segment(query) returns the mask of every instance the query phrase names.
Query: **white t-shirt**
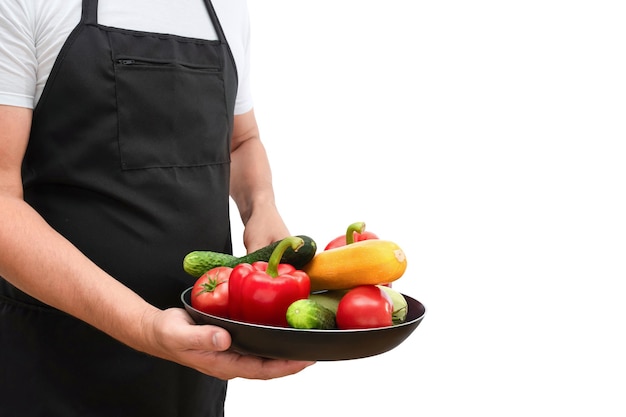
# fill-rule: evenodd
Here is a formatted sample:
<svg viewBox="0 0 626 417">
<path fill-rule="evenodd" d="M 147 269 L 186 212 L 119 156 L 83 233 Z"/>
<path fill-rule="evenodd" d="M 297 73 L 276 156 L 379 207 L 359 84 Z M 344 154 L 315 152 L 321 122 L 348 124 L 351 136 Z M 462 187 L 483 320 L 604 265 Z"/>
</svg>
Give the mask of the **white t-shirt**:
<svg viewBox="0 0 626 417">
<path fill-rule="evenodd" d="M 0 104 L 34 108 L 42 92 L 58 53 L 69 35 L 79 22 L 82 10 L 82 0 L 0 0 Z M 171 34 L 202 39 L 218 39 L 203 0 L 100 0 L 98 8 L 98 24 L 127 29 Z M 215 9 L 236 62 L 239 84 L 234 114 L 241 114 L 250 110 L 253 106 L 249 82 L 250 53 L 249 48 L 249 18 L 246 0 L 212 0 Z"/>
</svg>

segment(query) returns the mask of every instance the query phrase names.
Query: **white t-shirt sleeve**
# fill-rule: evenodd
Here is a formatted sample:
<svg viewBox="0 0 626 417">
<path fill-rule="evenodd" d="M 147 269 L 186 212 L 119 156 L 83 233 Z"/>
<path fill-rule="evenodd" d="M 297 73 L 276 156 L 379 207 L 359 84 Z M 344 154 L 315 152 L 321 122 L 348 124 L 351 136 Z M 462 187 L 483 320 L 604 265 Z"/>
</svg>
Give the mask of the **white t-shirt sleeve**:
<svg viewBox="0 0 626 417">
<path fill-rule="evenodd" d="M 251 64 L 250 59 L 251 54 L 250 47 L 250 26 L 249 13 L 246 0 L 212 0 L 215 9 L 236 62 L 239 83 L 237 96 L 235 106 L 235 114 L 242 114 L 251 110 L 253 106 L 253 101 L 250 82 L 250 68 Z"/>
<path fill-rule="evenodd" d="M 21 1 L 3 0 L 0 4 L 0 59 L 0 104 L 31 108 L 33 109 L 38 65 L 36 55 L 36 50 L 32 18 L 28 10 Z"/>
<path fill-rule="evenodd" d="M 235 106 L 235 114 L 242 114 L 250 111 L 253 107 L 253 100 L 250 82 L 250 70 L 251 64 L 250 59 L 251 55 L 250 46 L 250 27 L 249 21 L 244 30 L 244 34 L 241 38 L 243 51 L 239 51 L 240 61 L 237 65 L 238 67 L 238 81 L 239 79 L 238 91 Z M 234 50 L 232 54 L 236 54 Z"/>
</svg>

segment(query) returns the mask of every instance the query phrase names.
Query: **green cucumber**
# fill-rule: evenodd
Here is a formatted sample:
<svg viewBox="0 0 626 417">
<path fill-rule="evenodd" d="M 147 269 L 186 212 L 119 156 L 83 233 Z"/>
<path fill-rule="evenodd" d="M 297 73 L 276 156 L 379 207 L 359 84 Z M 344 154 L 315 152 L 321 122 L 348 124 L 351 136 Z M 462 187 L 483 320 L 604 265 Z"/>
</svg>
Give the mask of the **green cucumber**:
<svg viewBox="0 0 626 417">
<path fill-rule="evenodd" d="M 187 254 L 183 260 L 183 268 L 185 272 L 197 278 L 209 270 L 219 266 L 235 267 L 237 265 L 243 263 L 253 263 L 259 261 L 263 261 L 267 262 L 280 241 L 276 241 L 267 246 L 257 250 L 249 254 L 239 257 L 223 253 L 208 251 L 194 251 Z M 304 267 L 315 256 L 317 249 L 316 242 L 310 237 L 303 235 L 298 235 L 305 243 L 295 251 L 290 247 L 287 248 L 282 257 L 280 263 L 285 263 L 290 264 L 297 269 Z"/>
<path fill-rule="evenodd" d="M 286 249 L 281 258 L 280 263 L 284 263 L 292 265 L 297 269 L 303 268 L 314 256 L 316 254 L 317 248 L 316 242 L 310 237 L 303 235 L 299 235 L 295 237 L 303 238 L 304 244 L 295 251 L 290 246 Z M 281 241 L 277 241 L 265 247 L 237 259 L 236 264 L 243 263 L 252 263 L 258 261 L 268 261 L 273 252 Z"/>
<path fill-rule="evenodd" d="M 310 299 L 301 299 L 294 302 L 288 307 L 286 314 L 286 318 L 289 325 L 294 328 L 301 329 L 317 329 L 328 330 L 336 328 L 335 313 L 321 304 L 309 298 Z"/>
<path fill-rule="evenodd" d="M 222 266 L 227 266 L 236 261 L 238 258 L 232 255 L 222 253 L 206 251 L 192 251 L 185 256 L 183 260 L 183 268 L 185 272 L 194 277 L 198 278 L 211 269 Z"/>
</svg>

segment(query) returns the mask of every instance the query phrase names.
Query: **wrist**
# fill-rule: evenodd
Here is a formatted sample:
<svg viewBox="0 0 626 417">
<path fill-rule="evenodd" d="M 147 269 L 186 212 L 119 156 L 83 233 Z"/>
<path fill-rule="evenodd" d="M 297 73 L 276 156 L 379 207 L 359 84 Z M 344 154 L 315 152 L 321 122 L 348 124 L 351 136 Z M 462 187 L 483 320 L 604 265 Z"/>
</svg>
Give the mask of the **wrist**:
<svg viewBox="0 0 626 417">
<path fill-rule="evenodd" d="M 146 353 L 154 355 L 156 354 L 155 350 L 159 345 L 159 339 L 157 335 L 157 323 L 159 315 L 162 311 L 152 305 L 148 304 L 138 317 L 136 329 L 131 337 L 132 341 L 128 344 L 135 349 Z"/>
</svg>

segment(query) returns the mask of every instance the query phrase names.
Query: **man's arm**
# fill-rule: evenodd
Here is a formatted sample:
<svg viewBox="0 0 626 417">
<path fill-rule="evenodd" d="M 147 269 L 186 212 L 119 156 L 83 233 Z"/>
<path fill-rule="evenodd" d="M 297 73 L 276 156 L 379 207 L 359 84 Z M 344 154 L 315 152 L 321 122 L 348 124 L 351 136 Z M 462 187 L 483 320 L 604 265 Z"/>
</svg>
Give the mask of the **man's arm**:
<svg viewBox="0 0 626 417">
<path fill-rule="evenodd" d="M 179 308 L 160 310 L 146 302 L 142 298 L 98 267 L 62 236 L 49 226 L 41 216 L 23 200 L 21 166 L 29 136 L 32 114 L 30 109 L 0 105 L 0 275 L 25 292 L 41 301 L 68 313 L 92 325 L 124 343 L 140 351 L 185 365 L 222 379 L 238 378 L 269 379 L 296 373 L 311 363 L 292 361 L 273 361 L 240 355 L 225 351 L 230 345 L 230 336 L 225 330 L 212 326 L 196 326 L 184 310 Z"/>
<path fill-rule="evenodd" d="M 32 116 L 32 109 L 0 105 L 0 225 L 0 274 L 17 287 L 36 298 L 86 321 L 136 348 L 146 348 L 133 335 L 142 332 L 139 318 L 156 310 L 103 271 L 88 259 L 76 248 L 48 225 L 41 216 L 24 201 L 21 177 L 21 164 L 27 144 Z M 110 312 L 106 316 L 98 311 Z M 123 311 L 119 305 L 128 306 Z"/>
<path fill-rule="evenodd" d="M 244 233 L 244 243 L 248 252 L 253 251 L 268 244 L 289 236 L 289 231 L 278 211 L 276 206 L 270 165 L 264 145 L 261 141 L 258 127 L 253 109 L 248 112 L 235 117 L 231 149 L 231 181 L 230 192 L 233 199 L 237 205 L 245 228 Z"/>
</svg>

